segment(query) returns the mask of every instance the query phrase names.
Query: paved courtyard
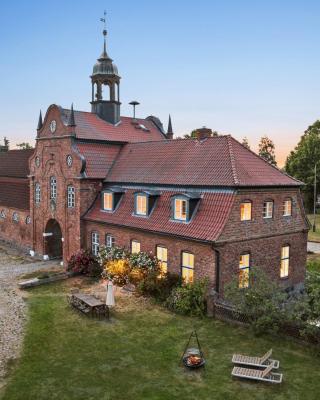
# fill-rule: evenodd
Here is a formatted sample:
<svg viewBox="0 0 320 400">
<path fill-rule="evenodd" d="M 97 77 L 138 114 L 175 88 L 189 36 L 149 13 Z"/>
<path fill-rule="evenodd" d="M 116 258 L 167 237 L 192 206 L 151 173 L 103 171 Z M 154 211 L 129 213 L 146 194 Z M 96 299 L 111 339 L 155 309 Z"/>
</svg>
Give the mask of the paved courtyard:
<svg viewBox="0 0 320 400">
<path fill-rule="evenodd" d="M 27 311 L 23 297 L 24 293 L 17 288 L 17 283 L 21 275 L 58 266 L 56 261 L 47 262 L 32 259 L 19 251 L 8 246 L 0 242 L 0 387 L 5 374 L 5 366 L 9 360 L 14 360 L 18 356 L 22 339 L 24 324 Z"/>
</svg>

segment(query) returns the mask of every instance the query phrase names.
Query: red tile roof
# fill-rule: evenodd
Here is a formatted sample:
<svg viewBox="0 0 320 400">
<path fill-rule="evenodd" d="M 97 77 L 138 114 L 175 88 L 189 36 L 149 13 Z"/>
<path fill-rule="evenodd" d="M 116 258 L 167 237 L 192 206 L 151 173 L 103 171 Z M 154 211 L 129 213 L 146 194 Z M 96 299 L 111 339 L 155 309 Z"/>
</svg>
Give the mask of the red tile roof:
<svg viewBox="0 0 320 400">
<path fill-rule="evenodd" d="M 91 143 L 77 143 L 76 147 L 81 154 L 84 158 L 86 162 L 85 175 L 89 178 L 96 178 L 103 179 L 109 171 L 112 165 L 120 150 L 120 145 L 103 144 Z"/>
<path fill-rule="evenodd" d="M 268 163 L 242 145 L 230 136 L 217 136 L 200 141 L 190 139 L 166 140 L 159 142 L 133 143 L 124 146 L 105 180 L 116 183 L 124 183 L 180 185 L 237 187 L 242 186 L 298 186 L 302 183 L 290 177 Z"/>
<path fill-rule="evenodd" d="M 27 150 L 12 150 L 5 152 L 0 152 L 0 176 L 7 177 L 13 177 L 17 178 L 21 177 L 24 178 L 29 175 L 29 165 L 28 160 L 32 155 L 34 151 L 32 148 Z"/>
<path fill-rule="evenodd" d="M 158 141 L 165 138 L 165 137 L 151 120 L 145 119 L 135 119 L 128 117 L 121 117 L 120 123 L 116 125 L 113 125 L 105 121 L 92 112 L 74 111 L 76 127 L 75 128 L 76 137 L 80 139 L 87 139 L 111 141 L 128 142 Z M 65 109 L 61 109 L 62 118 L 67 125 L 67 123 L 70 110 Z M 147 130 L 141 129 L 143 125 Z"/>
<path fill-rule="evenodd" d="M 132 215 L 134 207 L 134 193 L 137 191 L 130 189 L 124 194 L 119 206 L 114 213 L 110 213 L 100 210 L 101 204 L 100 199 L 97 199 L 92 209 L 86 215 L 83 219 L 93 221 L 102 222 L 155 232 L 180 236 L 192 239 L 212 242 L 217 239 L 223 228 L 232 206 L 234 195 L 233 191 L 225 191 L 205 192 L 201 200 L 193 218 L 189 223 L 182 223 L 171 220 L 171 196 L 177 194 L 177 192 L 169 191 L 163 191 L 158 198 L 153 211 L 149 217 L 139 217 Z"/>
<path fill-rule="evenodd" d="M 14 209 L 29 210 L 30 207 L 29 200 L 30 195 L 29 190 L 29 179 L 13 178 L 8 178 L 0 177 L 0 207 L 4 206 L 14 208 Z"/>
</svg>

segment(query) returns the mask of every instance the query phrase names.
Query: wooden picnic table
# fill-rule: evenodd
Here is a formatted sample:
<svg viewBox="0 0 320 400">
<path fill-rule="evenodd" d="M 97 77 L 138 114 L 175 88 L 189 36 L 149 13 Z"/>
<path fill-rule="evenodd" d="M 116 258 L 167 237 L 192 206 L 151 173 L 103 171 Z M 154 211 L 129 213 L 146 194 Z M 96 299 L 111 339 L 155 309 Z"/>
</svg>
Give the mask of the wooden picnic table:
<svg viewBox="0 0 320 400">
<path fill-rule="evenodd" d="M 96 316 L 100 317 L 103 316 L 109 319 L 109 308 L 100 300 L 93 296 L 89 294 L 81 293 L 75 293 L 67 297 L 71 305 L 82 312 L 91 316 Z"/>
</svg>

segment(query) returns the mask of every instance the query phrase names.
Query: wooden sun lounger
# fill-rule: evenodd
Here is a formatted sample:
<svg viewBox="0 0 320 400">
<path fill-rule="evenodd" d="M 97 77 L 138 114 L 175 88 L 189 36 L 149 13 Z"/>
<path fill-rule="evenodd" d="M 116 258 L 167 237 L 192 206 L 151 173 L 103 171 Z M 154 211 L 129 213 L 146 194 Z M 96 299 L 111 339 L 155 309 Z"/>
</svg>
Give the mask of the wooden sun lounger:
<svg viewBox="0 0 320 400">
<path fill-rule="evenodd" d="M 278 369 L 280 364 L 281 363 L 277 360 L 270 359 L 270 358 L 272 354 L 272 349 L 270 349 L 264 356 L 260 357 L 255 357 L 247 356 L 239 354 L 234 354 L 232 358 L 232 363 L 242 365 L 244 365 L 256 367 L 261 367 L 259 368 L 265 367 L 273 363 L 273 367 L 274 369 Z"/>
<path fill-rule="evenodd" d="M 271 364 L 263 370 L 253 369 L 248 368 L 238 367 L 235 366 L 232 371 L 232 376 L 240 378 L 248 379 L 267 382 L 272 383 L 281 383 L 283 375 L 279 373 L 275 373 L 271 370 L 275 367 Z"/>
</svg>

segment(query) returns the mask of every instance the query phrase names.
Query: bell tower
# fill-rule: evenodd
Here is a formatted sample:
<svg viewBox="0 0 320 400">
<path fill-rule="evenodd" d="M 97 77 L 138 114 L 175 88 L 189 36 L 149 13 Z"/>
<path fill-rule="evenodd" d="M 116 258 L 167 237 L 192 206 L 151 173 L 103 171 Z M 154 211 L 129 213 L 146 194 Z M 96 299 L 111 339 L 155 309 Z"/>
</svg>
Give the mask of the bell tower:
<svg viewBox="0 0 320 400">
<path fill-rule="evenodd" d="M 103 34 L 104 42 L 103 51 L 93 68 L 93 72 L 91 76 L 92 86 L 92 94 L 91 109 L 92 113 L 96 113 L 102 119 L 114 125 L 120 122 L 120 81 L 121 77 L 119 76 L 117 67 L 113 62 L 113 61 L 108 55 L 106 49 L 106 38 L 107 34 L 106 25 L 106 11 L 103 16 L 105 17 L 100 19 L 104 24 Z"/>
</svg>

